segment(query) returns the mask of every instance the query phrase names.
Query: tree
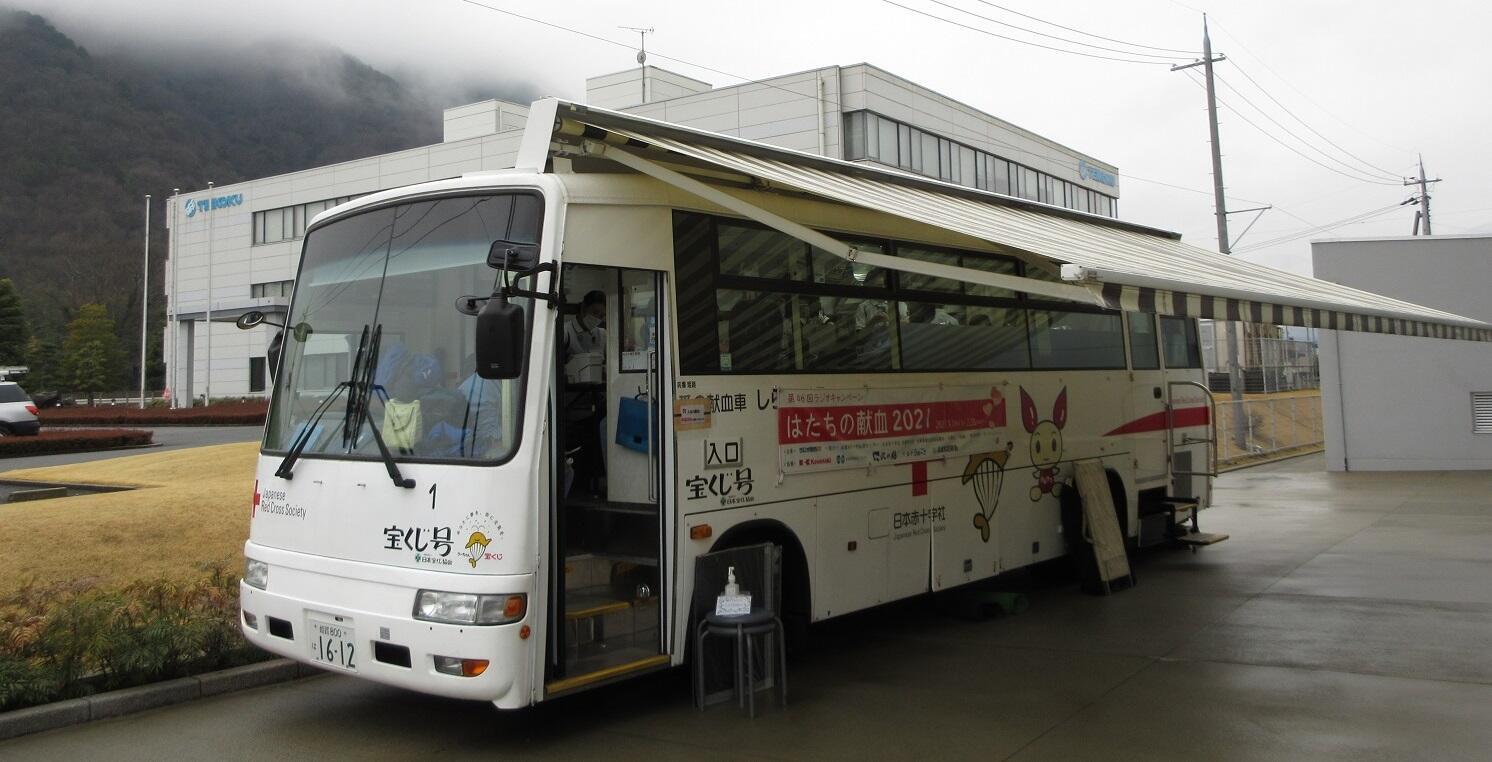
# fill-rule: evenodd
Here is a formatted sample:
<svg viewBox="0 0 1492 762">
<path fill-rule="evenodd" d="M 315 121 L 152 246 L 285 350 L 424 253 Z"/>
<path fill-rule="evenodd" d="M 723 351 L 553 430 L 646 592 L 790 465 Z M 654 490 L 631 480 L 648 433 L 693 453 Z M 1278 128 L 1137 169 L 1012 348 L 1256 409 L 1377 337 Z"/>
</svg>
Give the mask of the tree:
<svg viewBox="0 0 1492 762">
<path fill-rule="evenodd" d="M 39 335 L 33 335 L 27 343 L 24 358 L 29 371 L 25 378 L 25 384 L 30 392 L 47 391 L 57 391 L 61 385 L 60 378 L 61 373 L 60 360 L 55 342 L 46 339 Z"/>
<path fill-rule="evenodd" d="M 0 278 L 0 366 L 22 364 L 29 335 L 27 324 L 18 295 L 10 278 Z"/>
<path fill-rule="evenodd" d="M 123 364 L 122 353 L 114 327 L 114 322 L 103 304 L 85 304 L 79 310 L 77 317 L 67 324 L 67 334 L 63 348 L 63 375 L 61 381 L 76 391 L 86 392 L 91 406 L 96 392 L 112 388 L 120 384 Z"/>
</svg>

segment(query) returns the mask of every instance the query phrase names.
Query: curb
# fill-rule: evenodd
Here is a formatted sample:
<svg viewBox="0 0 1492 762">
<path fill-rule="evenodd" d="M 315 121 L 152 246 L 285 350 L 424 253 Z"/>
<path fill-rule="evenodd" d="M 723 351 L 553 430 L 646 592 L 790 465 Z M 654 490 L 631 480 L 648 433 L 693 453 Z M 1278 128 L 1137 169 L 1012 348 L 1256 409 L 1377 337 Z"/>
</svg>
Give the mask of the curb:
<svg viewBox="0 0 1492 762">
<path fill-rule="evenodd" d="M 0 713 L 0 740 L 8 739 L 102 719 L 122 716 L 155 708 L 296 679 L 322 673 L 321 670 L 286 659 L 274 660 L 188 677 Z"/>
</svg>

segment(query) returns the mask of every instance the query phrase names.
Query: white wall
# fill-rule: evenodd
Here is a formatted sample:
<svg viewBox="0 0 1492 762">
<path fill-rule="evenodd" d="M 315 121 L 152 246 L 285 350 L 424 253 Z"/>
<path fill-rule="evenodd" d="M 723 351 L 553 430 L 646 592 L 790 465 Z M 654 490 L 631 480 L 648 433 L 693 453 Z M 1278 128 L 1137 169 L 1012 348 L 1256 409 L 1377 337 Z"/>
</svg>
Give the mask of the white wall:
<svg viewBox="0 0 1492 762">
<path fill-rule="evenodd" d="M 1472 434 L 1470 393 L 1492 390 L 1492 343 L 1320 331 L 1320 353 L 1328 470 L 1417 470 L 1492 469 L 1492 434 Z M 1492 236 L 1437 236 L 1388 239 L 1339 239 L 1312 242 L 1314 273 L 1317 277 L 1492 323 L 1492 301 L 1486 297 L 1492 282 Z"/>
</svg>

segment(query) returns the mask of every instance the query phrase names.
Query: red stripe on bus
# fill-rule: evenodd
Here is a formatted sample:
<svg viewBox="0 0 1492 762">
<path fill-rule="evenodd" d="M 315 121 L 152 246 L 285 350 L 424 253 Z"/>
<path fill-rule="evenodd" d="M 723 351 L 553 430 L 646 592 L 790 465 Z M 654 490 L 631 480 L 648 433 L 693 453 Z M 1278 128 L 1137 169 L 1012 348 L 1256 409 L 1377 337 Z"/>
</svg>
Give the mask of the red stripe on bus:
<svg viewBox="0 0 1492 762">
<path fill-rule="evenodd" d="M 928 469 L 926 460 L 911 463 L 912 471 L 912 492 L 913 496 L 925 496 L 928 491 Z"/>
<path fill-rule="evenodd" d="M 1167 416 L 1164 410 L 1131 421 L 1103 435 L 1111 436 L 1159 431 L 1167 429 Z M 1205 426 L 1209 421 L 1208 408 L 1204 406 L 1194 407 L 1174 410 L 1174 425 L 1178 428 Z"/>
</svg>

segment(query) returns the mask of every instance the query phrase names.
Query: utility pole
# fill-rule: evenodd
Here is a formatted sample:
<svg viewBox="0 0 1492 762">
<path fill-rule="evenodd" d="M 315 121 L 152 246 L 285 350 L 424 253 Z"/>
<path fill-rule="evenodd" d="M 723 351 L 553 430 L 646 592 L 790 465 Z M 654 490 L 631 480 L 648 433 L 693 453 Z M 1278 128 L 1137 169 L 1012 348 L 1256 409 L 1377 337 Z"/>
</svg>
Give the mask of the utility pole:
<svg viewBox="0 0 1492 762">
<path fill-rule="evenodd" d="M 1405 180 L 1402 185 L 1408 186 L 1419 185 L 1419 195 L 1417 199 L 1411 198 L 1408 203 L 1418 203 L 1420 208 L 1416 213 L 1414 229 L 1414 235 L 1418 235 L 1423 221 L 1423 235 L 1428 236 L 1432 235 L 1431 227 L 1430 198 L 1428 191 L 1428 183 L 1440 182 L 1440 178 L 1426 179 L 1426 174 L 1423 163 L 1422 154 L 1419 158 L 1419 177 Z"/>
<path fill-rule="evenodd" d="M 1213 56 L 1204 13 L 1203 59 L 1190 64 L 1172 66 L 1170 70 L 1175 71 L 1201 66 L 1204 70 L 1210 133 L 1216 220 L 1219 252 L 1225 255 L 1231 254 L 1226 207 L 1213 69 L 1213 63 L 1227 59 L 1224 55 Z M 1233 405 L 1232 423 L 1235 443 L 1241 451 L 1247 447 L 1246 416 L 1242 402 L 1245 382 L 1241 359 L 1240 333 L 1237 321 L 1225 321 L 1229 363 L 1230 395 Z"/>
<path fill-rule="evenodd" d="M 142 274 L 142 315 L 140 357 L 140 372 L 139 381 L 140 409 L 144 409 L 146 405 L 145 391 L 146 381 L 148 318 L 148 292 L 150 220 L 151 195 L 145 194 L 145 213 L 144 252 Z"/>
</svg>

